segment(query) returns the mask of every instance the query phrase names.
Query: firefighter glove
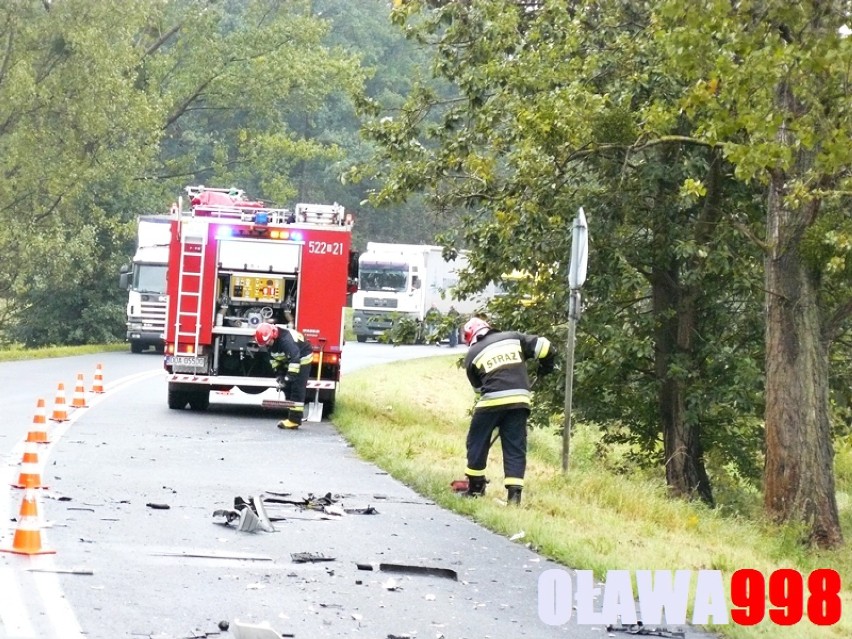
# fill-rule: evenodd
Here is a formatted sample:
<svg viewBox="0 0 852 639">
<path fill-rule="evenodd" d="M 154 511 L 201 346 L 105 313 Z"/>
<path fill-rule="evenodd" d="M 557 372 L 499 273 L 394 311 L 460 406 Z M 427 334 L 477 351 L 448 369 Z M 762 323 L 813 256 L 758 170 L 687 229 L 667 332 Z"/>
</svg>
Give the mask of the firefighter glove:
<svg viewBox="0 0 852 639">
<path fill-rule="evenodd" d="M 555 358 L 552 353 L 551 353 L 539 361 L 537 368 L 537 375 L 540 377 L 546 376 L 554 371 L 556 362 L 555 363 Z"/>
<path fill-rule="evenodd" d="M 291 393 L 292 389 L 292 380 L 288 375 L 282 378 L 280 376 L 277 380 L 278 386 L 278 390 L 284 393 L 284 395 L 289 397 Z"/>
</svg>

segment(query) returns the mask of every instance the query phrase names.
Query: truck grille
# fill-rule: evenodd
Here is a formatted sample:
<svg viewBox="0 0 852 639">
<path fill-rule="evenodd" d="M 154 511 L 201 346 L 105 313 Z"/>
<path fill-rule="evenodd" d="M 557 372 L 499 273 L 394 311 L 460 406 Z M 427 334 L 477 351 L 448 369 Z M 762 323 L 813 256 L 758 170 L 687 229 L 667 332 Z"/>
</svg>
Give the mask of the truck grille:
<svg viewBox="0 0 852 639">
<path fill-rule="evenodd" d="M 166 318 L 166 310 L 167 302 L 165 296 L 159 296 L 143 295 L 141 299 L 141 312 L 140 319 L 143 325 L 143 330 L 157 330 L 164 333 Z"/>
<path fill-rule="evenodd" d="M 365 297 L 364 301 L 366 306 L 370 307 L 383 308 L 396 308 L 398 300 L 394 298 L 377 298 Z"/>
</svg>

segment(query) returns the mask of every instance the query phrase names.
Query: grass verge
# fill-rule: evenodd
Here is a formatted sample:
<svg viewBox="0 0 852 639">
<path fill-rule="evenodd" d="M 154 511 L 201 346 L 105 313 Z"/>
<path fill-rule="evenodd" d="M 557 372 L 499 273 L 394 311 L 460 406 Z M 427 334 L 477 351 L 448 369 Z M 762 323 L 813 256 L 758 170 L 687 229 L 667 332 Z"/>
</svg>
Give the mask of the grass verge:
<svg viewBox="0 0 852 639">
<path fill-rule="evenodd" d="M 717 569 L 727 578 L 738 568 L 755 568 L 767 576 L 778 568 L 794 568 L 806 575 L 819 567 L 838 570 L 844 585 L 841 594 L 843 610 L 852 610 L 852 555 L 847 548 L 831 552 L 810 550 L 800 546 L 801 531 L 794 526 L 778 527 L 764 521 L 725 515 L 704 505 L 666 498 L 665 481 L 611 474 L 599 465 L 597 430 L 579 423 L 571 437 L 571 467 L 566 475 L 561 472 L 561 437 L 554 432 L 531 430 L 524 504 L 520 509 L 508 508 L 492 497 L 505 498 L 499 444 L 492 449 L 487 472 L 492 479 L 486 499 L 466 500 L 454 495 L 449 488 L 450 480 L 463 477 L 468 412 L 473 396 L 463 372 L 457 366 L 458 356 L 421 359 L 370 368 L 347 375 L 338 398 L 335 425 L 363 458 L 375 463 L 416 491 L 498 533 L 509 536 L 524 531 L 521 541 L 547 557 L 575 569 L 591 569 L 602 578 L 610 569 Z M 767 621 L 752 627 L 730 625 L 708 628 L 732 639 L 845 639 L 852 636 L 852 615 L 847 613 L 833 626 L 815 626 L 805 619 L 797 625 L 780 626 Z M 852 447 L 845 445 L 837 453 L 838 498 L 846 533 L 852 528 Z"/>
<path fill-rule="evenodd" d="M 21 347 L 15 347 L 4 350 L 0 350 L 0 362 L 5 361 L 14 361 L 36 359 L 43 359 L 57 357 L 63 357 L 115 351 L 129 351 L 129 345 L 125 343 L 76 346 L 67 346 L 47 347 L 35 349 L 25 349 Z"/>
</svg>

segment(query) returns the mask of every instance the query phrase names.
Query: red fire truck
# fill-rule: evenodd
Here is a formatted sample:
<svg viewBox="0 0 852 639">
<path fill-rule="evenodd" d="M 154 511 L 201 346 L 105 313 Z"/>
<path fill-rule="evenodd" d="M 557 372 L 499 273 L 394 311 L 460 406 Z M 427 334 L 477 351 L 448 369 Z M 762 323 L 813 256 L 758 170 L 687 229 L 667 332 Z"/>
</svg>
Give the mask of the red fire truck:
<svg viewBox="0 0 852 639">
<path fill-rule="evenodd" d="M 259 394 L 277 385 L 266 354 L 254 341 L 255 328 L 262 322 L 286 323 L 285 315 L 292 317 L 292 326 L 310 340 L 315 352 L 306 401 L 317 400 L 323 404 L 323 417 L 332 412 L 339 383 L 346 295 L 357 274 L 357 255 L 350 252 L 353 217 L 339 205 L 297 204 L 294 210 L 270 208 L 246 198 L 241 190 L 186 186 L 190 205 L 185 211 L 182 203 L 174 209 L 167 275 L 168 299 L 164 363 L 168 376 L 168 407 L 174 409 L 207 410 L 211 391 L 228 391 L 236 387 L 248 394 Z"/>
</svg>

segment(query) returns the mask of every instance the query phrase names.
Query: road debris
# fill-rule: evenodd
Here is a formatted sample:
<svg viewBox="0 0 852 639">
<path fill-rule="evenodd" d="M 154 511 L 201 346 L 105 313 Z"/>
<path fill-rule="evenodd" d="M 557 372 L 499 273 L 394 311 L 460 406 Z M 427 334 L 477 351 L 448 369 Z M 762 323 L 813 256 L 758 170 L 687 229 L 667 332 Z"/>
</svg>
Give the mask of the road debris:
<svg viewBox="0 0 852 639">
<path fill-rule="evenodd" d="M 323 511 L 327 514 L 332 515 L 339 517 L 342 517 L 346 515 L 345 511 L 340 505 L 336 504 L 332 504 L 323 507 Z"/>
<path fill-rule="evenodd" d="M 170 505 L 161 503 L 154 503 L 150 502 L 145 505 L 149 508 L 159 510 L 166 510 L 170 509 Z"/>
<path fill-rule="evenodd" d="M 182 557 L 189 558 L 225 559 L 255 561 L 273 561 L 272 557 L 267 556 L 238 553 L 225 554 L 220 552 L 212 551 L 208 553 L 202 552 L 180 551 L 174 552 L 158 552 L 150 553 L 154 556 Z"/>
<path fill-rule="evenodd" d="M 447 578 L 457 581 L 458 577 L 457 572 L 451 569 L 440 567 L 422 566 L 406 564 L 388 563 L 356 563 L 357 569 L 370 571 L 374 570 L 388 572 L 403 573 L 435 576 Z"/>
<path fill-rule="evenodd" d="M 291 493 L 266 493 L 275 496 L 265 498 L 269 504 L 276 503 L 293 505 L 306 509 L 323 511 L 325 507 L 332 505 L 336 502 L 330 491 L 323 496 L 317 498 L 313 493 L 309 493 L 307 497 L 300 499 L 290 499 L 286 498 Z"/>
<path fill-rule="evenodd" d="M 216 521 L 216 524 L 229 525 L 237 521 L 237 530 L 244 532 L 255 532 L 259 530 L 266 532 L 275 532 L 276 530 L 266 512 L 262 498 L 250 497 L 248 501 L 237 495 L 234 499 L 234 510 L 218 509 L 213 512 L 213 518 L 223 518 L 223 521 Z"/>
<path fill-rule="evenodd" d="M 672 631 L 665 628 L 647 627 L 641 621 L 636 624 L 628 626 L 620 625 L 621 626 L 608 625 L 606 629 L 609 632 L 621 632 L 632 635 L 647 636 L 654 636 L 678 639 L 684 639 L 686 633 L 680 630 Z"/>
<path fill-rule="evenodd" d="M 240 519 L 240 515 L 239 511 L 233 510 L 228 510 L 221 509 L 213 511 L 213 517 L 216 518 L 222 517 L 226 521 L 219 521 L 214 523 L 226 525 L 230 524 Z"/>
<path fill-rule="evenodd" d="M 289 633 L 279 633 L 272 628 L 267 621 L 259 624 L 253 624 L 241 622 L 236 619 L 229 625 L 229 631 L 233 634 L 236 639 L 281 639 L 284 637 L 295 637 L 295 634 Z"/>
<path fill-rule="evenodd" d="M 310 492 L 305 498 L 294 498 L 291 493 L 282 493 L 267 491 L 264 496 L 264 502 L 271 505 L 293 506 L 300 511 L 308 511 L 325 514 L 335 518 L 339 518 L 349 514 L 375 515 L 379 514 L 378 510 L 371 505 L 361 508 L 346 508 L 339 502 L 344 496 L 328 492 L 320 497 Z M 273 521 L 280 521 L 289 518 L 305 519 L 303 517 L 289 517 L 272 518 Z"/>
<path fill-rule="evenodd" d="M 402 589 L 398 582 L 392 577 L 386 580 L 386 581 L 382 583 L 382 587 L 390 591 L 397 591 Z"/>
<path fill-rule="evenodd" d="M 291 553 L 291 558 L 294 563 L 309 563 L 322 562 L 335 561 L 335 558 L 326 556 L 321 553 L 300 552 L 298 553 Z"/>
<path fill-rule="evenodd" d="M 92 569 L 83 567 L 77 568 L 27 568 L 27 572 L 64 574 L 83 575 L 92 575 L 94 574 Z"/>
</svg>

